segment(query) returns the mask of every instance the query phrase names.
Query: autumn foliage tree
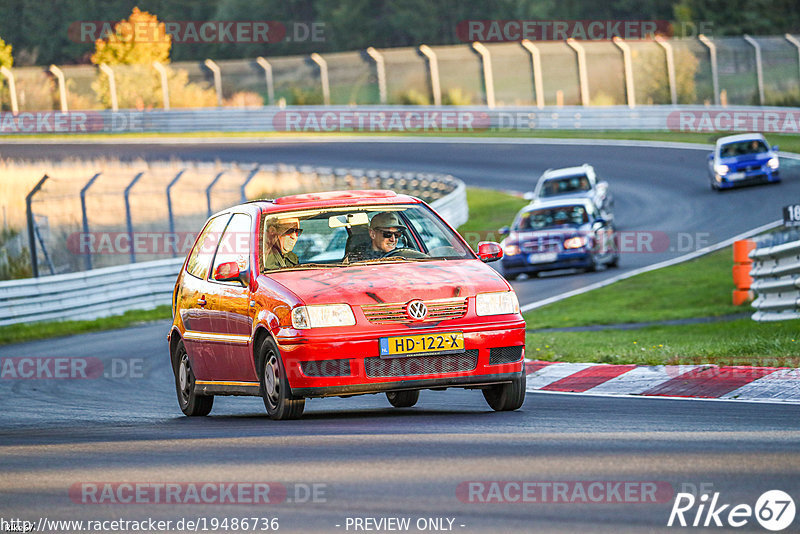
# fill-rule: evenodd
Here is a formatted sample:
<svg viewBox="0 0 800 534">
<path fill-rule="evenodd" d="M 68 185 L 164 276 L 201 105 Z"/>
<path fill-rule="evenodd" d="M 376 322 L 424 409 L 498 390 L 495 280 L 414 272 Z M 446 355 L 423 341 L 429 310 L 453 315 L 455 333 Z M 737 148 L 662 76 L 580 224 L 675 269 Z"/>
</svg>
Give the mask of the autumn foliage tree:
<svg viewBox="0 0 800 534">
<path fill-rule="evenodd" d="M 101 27 L 101 37 L 95 41 L 95 51 L 91 58 L 92 63 L 108 65 L 114 71 L 119 108 L 146 109 L 163 106 L 163 101 L 160 75 L 153 65 L 155 61 L 167 67 L 170 105 L 174 107 L 208 107 L 216 105 L 216 96 L 214 91 L 189 82 L 187 72 L 183 70 L 174 70 L 168 67 L 172 43 L 171 36 L 166 32 L 164 23 L 158 21 L 157 16 L 134 7 L 130 17 L 115 24 L 113 28 Z M 110 83 L 106 75 L 101 72 L 92 87 L 105 107 L 111 107 Z"/>
</svg>

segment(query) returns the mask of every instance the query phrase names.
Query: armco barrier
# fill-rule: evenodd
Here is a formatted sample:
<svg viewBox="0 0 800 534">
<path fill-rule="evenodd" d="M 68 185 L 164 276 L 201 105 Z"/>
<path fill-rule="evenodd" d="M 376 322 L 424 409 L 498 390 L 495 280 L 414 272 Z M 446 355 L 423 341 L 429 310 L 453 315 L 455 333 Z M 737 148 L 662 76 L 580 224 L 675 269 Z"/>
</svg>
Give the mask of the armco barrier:
<svg viewBox="0 0 800 534">
<path fill-rule="evenodd" d="M 59 112 L 22 112 L 12 118 L 9 112 L 0 121 L 0 135 L 43 133 L 130 133 L 243 132 L 307 132 L 318 133 L 348 131 L 371 132 L 471 132 L 491 130 L 509 131 L 560 130 L 640 130 L 706 132 L 749 132 L 797 134 L 800 108 L 739 106 L 724 107 L 691 105 L 671 106 L 600 106 L 594 107 L 572 106 L 539 108 L 534 106 L 491 108 L 484 106 L 362 106 L 269 106 L 246 108 L 201 108 L 170 110 L 75 111 L 65 115 Z"/>
<path fill-rule="evenodd" d="M 176 278 L 184 259 L 166 259 L 38 278 L 0 282 L 0 326 L 41 321 L 64 320 L 83 320 L 109 316 L 136 309 L 151 309 L 163 304 L 169 304 Z M 469 219 L 465 183 L 448 175 L 418 175 L 428 180 L 443 180 L 453 187 L 450 193 L 432 202 L 431 206 L 453 227 L 458 227 Z M 366 171 L 349 170 L 351 175 L 367 175 Z"/>
<path fill-rule="evenodd" d="M 757 311 L 752 316 L 753 320 L 765 322 L 800 318 L 800 241 L 789 242 L 755 249 L 750 254 L 753 264 L 750 274 L 753 280 L 751 288 L 758 295 L 752 305 Z"/>
</svg>

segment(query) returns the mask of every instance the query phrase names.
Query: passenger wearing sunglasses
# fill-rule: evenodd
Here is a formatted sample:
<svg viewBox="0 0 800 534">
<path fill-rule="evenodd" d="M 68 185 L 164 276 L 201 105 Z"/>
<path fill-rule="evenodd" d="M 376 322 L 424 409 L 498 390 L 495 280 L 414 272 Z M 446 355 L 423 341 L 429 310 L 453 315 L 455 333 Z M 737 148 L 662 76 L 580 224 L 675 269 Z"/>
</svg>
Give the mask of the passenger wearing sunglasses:
<svg viewBox="0 0 800 534">
<path fill-rule="evenodd" d="M 284 268 L 298 265 L 299 261 L 298 256 L 292 251 L 302 230 L 299 226 L 299 218 L 285 218 L 281 219 L 273 220 L 268 223 L 266 241 L 269 247 L 265 262 L 265 269 L 268 270 Z"/>
</svg>

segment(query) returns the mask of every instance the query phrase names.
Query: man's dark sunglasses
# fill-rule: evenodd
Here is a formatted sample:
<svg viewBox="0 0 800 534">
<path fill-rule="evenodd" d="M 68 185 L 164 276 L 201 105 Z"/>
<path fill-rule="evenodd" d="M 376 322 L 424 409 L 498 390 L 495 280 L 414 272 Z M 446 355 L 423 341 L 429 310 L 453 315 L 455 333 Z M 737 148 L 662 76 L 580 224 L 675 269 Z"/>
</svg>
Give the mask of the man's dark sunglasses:
<svg viewBox="0 0 800 534">
<path fill-rule="evenodd" d="M 291 235 L 293 233 L 297 235 L 295 236 L 299 236 L 303 233 L 303 229 L 299 228 L 289 228 L 282 234 L 285 236 Z"/>
<path fill-rule="evenodd" d="M 383 231 L 382 233 L 384 238 L 388 239 L 392 237 L 395 237 L 396 239 L 400 239 L 403 235 L 402 231 L 393 232 L 391 231 Z"/>
</svg>

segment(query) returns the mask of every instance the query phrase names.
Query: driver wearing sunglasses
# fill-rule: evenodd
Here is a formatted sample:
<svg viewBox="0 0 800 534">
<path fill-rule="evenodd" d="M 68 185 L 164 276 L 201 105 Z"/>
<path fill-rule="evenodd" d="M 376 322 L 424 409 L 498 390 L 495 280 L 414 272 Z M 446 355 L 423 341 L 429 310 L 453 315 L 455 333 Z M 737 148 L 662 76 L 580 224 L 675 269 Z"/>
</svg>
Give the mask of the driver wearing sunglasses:
<svg viewBox="0 0 800 534">
<path fill-rule="evenodd" d="M 381 212 L 372 217 L 370 224 L 369 232 L 372 244 L 370 257 L 377 258 L 382 257 L 396 248 L 399 240 L 403 235 L 403 231 L 407 228 L 402 223 L 396 213 L 392 212 Z"/>
<path fill-rule="evenodd" d="M 299 261 L 298 257 L 292 250 L 303 230 L 299 227 L 299 218 L 283 218 L 268 222 L 266 240 L 269 247 L 267 255 L 265 259 L 265 269 L 268 270 L 284 268 L 298 265 Z"/>
</svg>

